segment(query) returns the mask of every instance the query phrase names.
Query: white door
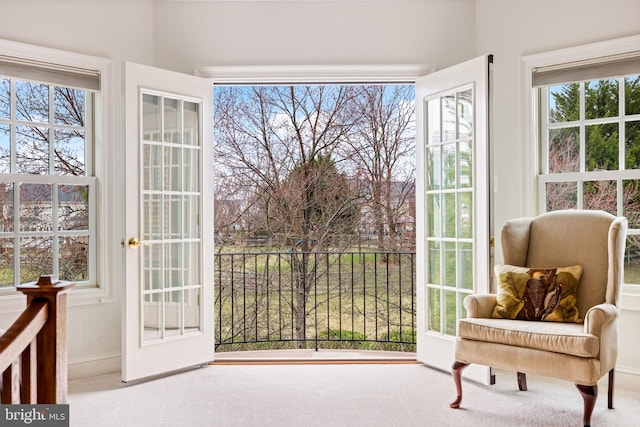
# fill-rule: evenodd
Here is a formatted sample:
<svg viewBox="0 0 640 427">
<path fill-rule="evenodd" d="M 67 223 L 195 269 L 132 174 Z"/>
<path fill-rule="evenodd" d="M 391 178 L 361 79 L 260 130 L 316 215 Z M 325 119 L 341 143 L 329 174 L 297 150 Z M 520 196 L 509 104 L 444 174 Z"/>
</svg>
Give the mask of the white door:
<svg viewBox="0 0 640 427">
<path fill-rule="evenodd" d="M 122 381 L 129 381 L 209 362 L 214 357 L 213 290 L 213 266 L 212 121 L 212 84 L 204 79 L 131 63 L 125 63 L 126 155 L 122 173 L 126 175 L 126 237 L 121 241 L 125 253 L 126 281 L 123 344 Z"/>
<path fill-rule="evenodd" d="M 423 77 L 416 81 L 416 123 L 418 160 L 417 187 L 417 281 L 417 359 L 426 364 L 449 371 L 453 363 L 457 320 L 466 316 L 462 301 L 467 294 L 488 292 L 490 288 L 490 247 L 489 118 L 489 76 L 490 56 L 484 56 Z M 486 383 L 489 377 L 489 368 L 472 364 L 465 372 L 465 376 Z"/>
</svg>

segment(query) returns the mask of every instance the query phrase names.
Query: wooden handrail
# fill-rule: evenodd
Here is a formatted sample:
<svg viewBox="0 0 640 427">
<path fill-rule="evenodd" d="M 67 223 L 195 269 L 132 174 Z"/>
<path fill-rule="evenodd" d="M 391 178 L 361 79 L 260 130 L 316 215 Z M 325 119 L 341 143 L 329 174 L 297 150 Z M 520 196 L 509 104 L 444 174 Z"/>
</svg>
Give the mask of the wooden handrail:
<svg viewBox="0 0 640 427">
<path fill-rule="evenodd" d="M 0 372 L 2 372 L 2 390 L 0 398 L 2 404 L 29 403 L 67 403 L 67 345 L 66 322 L 66 292 L 75 285 L 68 282 L 58 282 L 54 276 L 43 276 L 36 282 L 21 285 L 17 289 L 27 295 L 27 308 L 0 338 Z"/>
<path fill-rule="evenodd" d="M 5 369 L 10 366 L 31 343 L 40 331 L 46 322 L 47 318 L 47 300 L 35 300 L 24 310 L 20 316 L 0 338 L 0 372 L 4 372 Z"/>
</svg>

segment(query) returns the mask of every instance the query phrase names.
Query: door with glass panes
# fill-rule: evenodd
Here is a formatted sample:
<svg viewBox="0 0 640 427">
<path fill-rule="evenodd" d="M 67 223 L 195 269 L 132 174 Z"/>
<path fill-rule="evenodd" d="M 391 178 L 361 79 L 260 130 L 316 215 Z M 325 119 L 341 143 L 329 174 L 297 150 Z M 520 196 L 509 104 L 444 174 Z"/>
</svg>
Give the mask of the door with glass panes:
<svg viewBox="0 0 640 427">
<path fill-rule="evenodd" d="M 213 274 L 209 267 L 213 258 L 213 218 L 205 219 L 203 212 L 210 212 L 213 205 L 211 190 L 212 149 L 211 136 L 212 86 L 208 80 L 131 63 L 126 63 L 126 171 L 126 236 L 121 242 L 126 255 L 125 328 L 123 340 L 123 381 L 156 375 L 211 361 L 214 353 L 213 296 Z"/>
<path fill-rule="evenodd" d="M 417 310 L 418 318 L 417 359 L 425 363 L 448 371 L 453 363 L 457 320 L 467 316 L 462 301 L 468 294 L 488 292 L 490 283 L 490 238 L 489 163 L 488 118 L 490 56 L 483 56 L 422 78 L 416 82 L 416 104 L 418 161 L 419 167 L 417 193 L 418 256 L 422 256 L 424 262 L 418 262 Z M 488 368 L 473 365 L 467 375 L 482 382 L 488 382 Z"/>
</svg>

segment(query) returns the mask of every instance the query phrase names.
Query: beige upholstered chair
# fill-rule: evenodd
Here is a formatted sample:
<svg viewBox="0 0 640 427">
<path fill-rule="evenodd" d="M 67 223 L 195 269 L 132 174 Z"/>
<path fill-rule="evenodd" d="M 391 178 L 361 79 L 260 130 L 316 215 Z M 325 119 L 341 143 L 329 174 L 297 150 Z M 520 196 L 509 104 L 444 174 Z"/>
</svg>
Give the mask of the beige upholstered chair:
<svg viewBox="0 0 640 427">
<path fill-rule="evenodd" d="M 609 372 L 608 408 L 613 409 L 613 383 L 617 352 L 617 335 L 627 220 L 601 211 L 565 210 L 546 213 L 534 218 L 520 218 L 507 222 L 502 230 L 502 245 L 504 264 L 534 268 L 547 268 L 580 265 L 582 270 L 577 289 L 577 305 L 580 323 L 518 320 L 491 317 L 498 297 L 494 294 L 469 295 L 464 301 L 468 317 L 459 321 L 453 375 L 458 397 L 450 406 L 458 409 L 462 398 L 461 372 L 470 362 L 517 372 L 519 390 L 526 390 L 526 373 L 568 380 L 575 383 L 584 400 L 584 425 L 588 427 L 597 396 L 597 381 Z"/>
</svg>

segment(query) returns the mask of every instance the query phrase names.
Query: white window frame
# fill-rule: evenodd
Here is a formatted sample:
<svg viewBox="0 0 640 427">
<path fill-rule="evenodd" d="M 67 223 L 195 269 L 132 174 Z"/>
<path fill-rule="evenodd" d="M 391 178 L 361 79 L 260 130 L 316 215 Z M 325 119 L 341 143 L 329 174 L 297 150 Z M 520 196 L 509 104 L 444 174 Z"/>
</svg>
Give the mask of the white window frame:
<svg viewBox="0 0 640 427">
<path fill-rule="evenodd" d="M 122 274 L 118 273 L 120 245 L 113 242 L 112 236 L 121 235 L 117 231 L 124 220 L 111 213 L 123 212 L 119 188 L 124 185 L 120 178 L 122 174 L 113 172 L 118 167 L 114 159 L 123 158 L 123 147 L 115 140 L 114 117 L 115 106 L 113 62 L 106 59 L 6 40 L 0 40 L 0 55 L 8 57 L 96 71 L 100 76 L 100 90 L 94 94 L 94 108 L 93 173 L 96 189 L 95 214 L 96 226 L 95 233 L 97 258 L 94 266 L 96 281 L 95 286 L 86 286 L 72 289 L 67 303 L 71 306 L 115 301 L 115 281 Z M 14 291 L 0 296 L 0 311 L 18 311 L 24 309 L 24 295 Z M 20 176 L 19 181 L 27 177 Z"/>
<path fill-rule="evenodd" d="M 533 87 L 532 75 L 535 68 L 556 66 L 573 62 L 602 59 L 613 56 L 629 54 L 640 51 L 640 36 L 633 36 L 623 38 L 526 56 L 521 58 L 520 69 L 521 92 L 522 96 L 521 113 L 523 150 L 522 163 L 522 194 L 532 194 L 521 199 L 521 211 L 526 215 L 535 216 L 541 212 L 541 197 L 538 193 L 538 172 L 544 157 L 539 148 L 540 130 L 539 121 L 540 101 L 537 95 L 537 89 Z M 624 284 L 622 291 L 622 309 L 640 311 L 640 285 L 630 284 Z"/>
</svg>

